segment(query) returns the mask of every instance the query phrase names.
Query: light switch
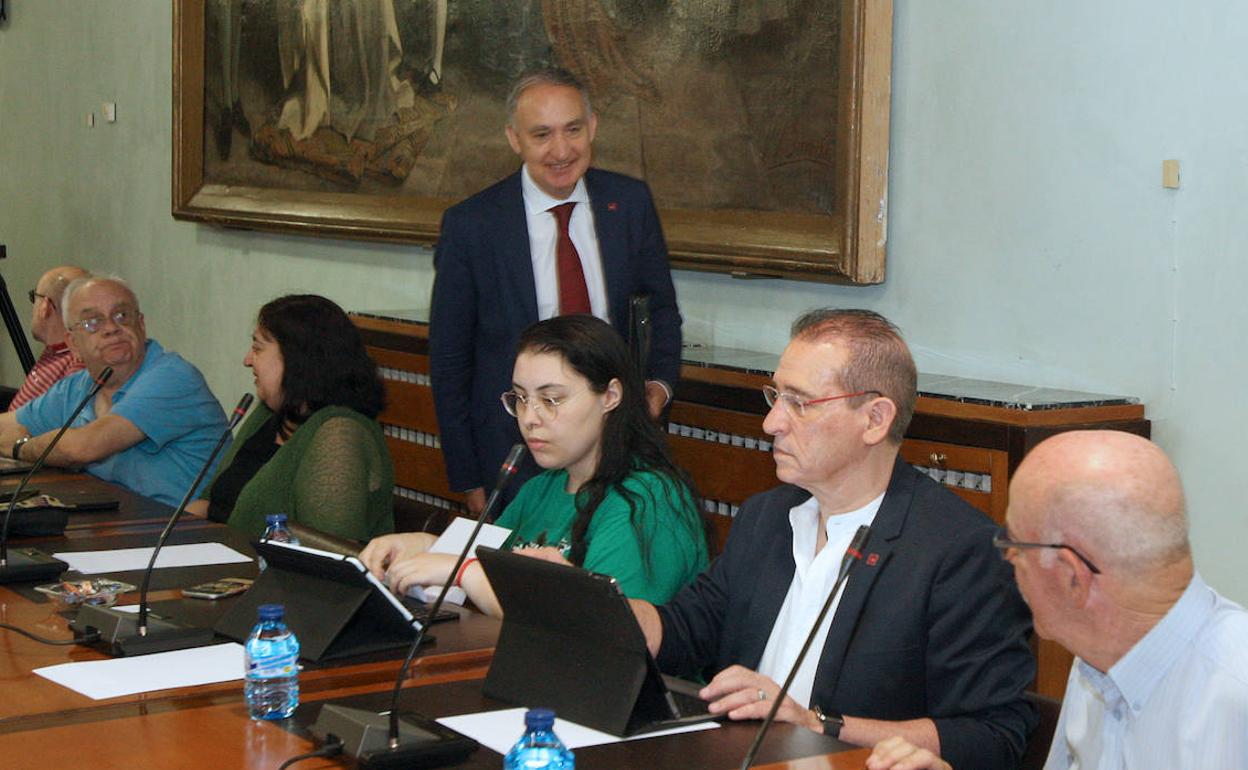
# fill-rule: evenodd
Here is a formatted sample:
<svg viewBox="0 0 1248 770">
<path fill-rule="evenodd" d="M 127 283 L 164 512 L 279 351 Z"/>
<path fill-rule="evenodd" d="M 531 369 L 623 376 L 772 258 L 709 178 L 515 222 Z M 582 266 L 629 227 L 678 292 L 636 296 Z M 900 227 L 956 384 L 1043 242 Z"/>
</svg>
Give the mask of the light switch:
<svg viewBox="0 0 1248 770">
<path fill-rule="evenodd" d="M 86 127 L 90 128 L 94 127 L 95 123 L 95 117 L 94 113 L 90 112 L 86 114 L 85 123 Z"/>
<path fill-rule="evenodd" d="M 1168 159 L 1162 161 L 1162 184 L 1164 188 L 1171 189 L 1178 189 L 1180 186 L 1180 162 L 1176 159 Z"/>
<path fill-rule="evenodd" d="M 110 102 L 104 102 L 102 105 L 102 112 L 105 122 L 112 123 L 116 122 L 116 103 Z"/>
</svg>

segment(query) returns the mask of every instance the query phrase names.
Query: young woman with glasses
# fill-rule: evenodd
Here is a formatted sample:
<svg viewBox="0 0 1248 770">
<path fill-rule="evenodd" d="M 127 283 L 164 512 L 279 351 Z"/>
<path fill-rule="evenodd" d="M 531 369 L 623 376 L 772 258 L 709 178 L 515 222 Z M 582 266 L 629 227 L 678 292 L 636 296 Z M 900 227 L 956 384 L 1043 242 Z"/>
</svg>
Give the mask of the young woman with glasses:
<svg viewBox="0 0 1248 770">
<path fill-rule="evenodd" d="M 526 483 L 496 523 L 513 531 L 504 546 L 537 557 L 615 576 L 626 595 L 661 604 L 698 574 L 708 563 L 705 530 L 687 475 L 671 461 L 661 430 L 649 419 L 642 382 L 631 363 L 626 344 L 608 324 L 590 315 L 559 316 L 533 325 L 522 334 L 513 373 L 513 388 L 502 395 L 502 407 L 516 418 L 527 447 L 543 472 Z M 499 614 L 498 604 L 479 564 L 470 559 L 457 575 L 450 575 L 456 556 L 426 553 L 435 538 L 426 533 L 404 533 L 374 539 L 360 556 L 367 566 L 399 592 L 415 585 L 437 586 L 453 578 L 483 612 Z"/>
</svg>

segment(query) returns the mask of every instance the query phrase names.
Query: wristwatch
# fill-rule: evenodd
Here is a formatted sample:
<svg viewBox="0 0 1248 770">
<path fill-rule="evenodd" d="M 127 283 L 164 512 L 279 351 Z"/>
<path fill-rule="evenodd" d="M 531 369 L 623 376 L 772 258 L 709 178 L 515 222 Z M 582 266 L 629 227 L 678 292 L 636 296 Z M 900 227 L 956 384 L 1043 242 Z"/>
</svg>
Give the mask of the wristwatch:
<svg viewBox="0 0 1248 770">
<path fill-rule="evenodd" d="M 11 457 L 15 460 L 20 460 L 20 454 L 21 448 L 33 437 L 30 435 L 26 435 L 16 440 L 11 451 Z"/>
<path fill-rule="evenodd" d="M 840 713 L 833 711 L 829 713 L 822 710 L 820 706 L 816 705 L 813 709 L 813 713 L 822 725 L 822 732 L 826 736 L 838 739 L 844 724 L 843 716 Z"/>
</svg>

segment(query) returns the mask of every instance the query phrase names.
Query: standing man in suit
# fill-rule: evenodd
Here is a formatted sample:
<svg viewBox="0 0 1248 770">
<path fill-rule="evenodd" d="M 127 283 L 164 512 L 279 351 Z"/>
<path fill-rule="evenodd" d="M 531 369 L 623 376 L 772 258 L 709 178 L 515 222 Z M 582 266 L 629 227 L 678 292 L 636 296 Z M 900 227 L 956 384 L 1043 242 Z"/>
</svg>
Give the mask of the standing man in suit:
<svg viewBox="0 0 1248 770">
<path fill-rule="evenodd" d="M 590 167 L 597 120 L 586 91 L 569 72 L 552 68 L 525 75 L 511 88 L 506 138 L 523 163 L 521 170 L 446 211 L 436 251 L 429 340 L 432 386 L 447 472 L 452 489 L 466 492 L 469 510 L 477 513 L 485 503 L 485 486 L 491 483 L 510 446 L 521 440 L 514 420 L 505 413 L 498 399 L 509 386 L 519 333 L 534 322 L 558 315 L 587 312 L 609 321 L 626 339 L 631 297 L 648 295 L 652 333 L 647 375 L 647 401 L 656 417 L 670 400 L 680 365 L 681 327 L 663 234 L 648 186 L 642 181 Z"/>
<path fill-rule="evenodd" d="M 747 500 L 734 523 L 723 553 L 702 575 L 661 608 L 634 600 L 634 611 L 660 667 L 669 673 L 714 675 L 701 693 L 714 713 L 738 720 L 765 717 L 834 583 L 842 558 L 859 525 L 870 525 L 870 535 L 837 603 L 822 625 L 776 718 L 865 747 L 897 735 L 946 759 L 959 770 L 1007 770 L 1018 765 L 1036 714 L 1023 695 L 1036 670 L 1027 642 L 1031 619 L 992 541 L 999 529 L 983 514 L 899 458 L 899 448 L 916 400 L 916 366 L 894 325 L 873 312 L 856 310 L 819 310 L 799 317 L 765 397 L 771 408 L 762 427 L 774 437 L 773 451 L 781 486 Z"/>
</svg>

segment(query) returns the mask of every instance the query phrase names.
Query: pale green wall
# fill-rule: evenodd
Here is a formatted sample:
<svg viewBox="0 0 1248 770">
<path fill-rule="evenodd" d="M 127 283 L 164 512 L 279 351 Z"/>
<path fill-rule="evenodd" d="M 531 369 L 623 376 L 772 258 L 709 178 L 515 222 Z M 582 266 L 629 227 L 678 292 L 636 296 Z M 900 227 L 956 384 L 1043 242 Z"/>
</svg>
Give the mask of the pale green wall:
<svg viewBox="0 0 1248 770">
<path fill-rule="evenodd" d="M 1242 602 L 1248 595 L 1239 544 L 1248 541 L 1248 521 L 1241 510 L 1248 483 L 1236 470 L 1247 414 L 1241 386 L 1248 371 L 1237 345 L 1248 331 L 1243 290 L 1248 271 L 1234 246 L 1247 240 L 1248 80 L 1248 6 L 1235 2 L 1032 2 L 997 0 L 896 1 L 888 282 L 880 287 L 857 289 L 780 281 L 742 282 L 711 275 L 680 273 L 676 279 L 689 339 L 778 351 L 797 309 L 824 304 L 869 306 L 894 318 L 907 333 L 923 370 L 1137 395 L 1147 402 L 1158 440 L 1177 461 L 1188 485 L 1198 562 L 1211 583 Z M 120 272 L 137 285 L 152 334 L 200 365 L 222 401 L 231 402 L 251 384 L 240 364 L 254 311 L 267 298 L 295 289 L 322 292 L 350 309 L 425 306 L 433 274 L 427 250 L 224 231 L 172 221 L 169 215 L 171 4 L 160 0 L 15 0 L 10 25 L 0 30 L 0 238 L 13 256 L 0 268 L 18 296 L 50 262 L 68 260 Z M 118 102 L 119 123 L 86 129 L 82 118 L 105 100 Z M 1160 164 L 1167 157 L 1183 161 L 1182 190 L 1160 189 Z M 1 379 L 15 382 L 18 367 L 6 349 Z"/>
</svg>

